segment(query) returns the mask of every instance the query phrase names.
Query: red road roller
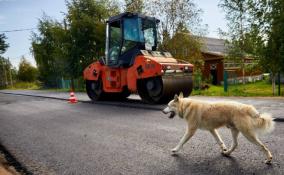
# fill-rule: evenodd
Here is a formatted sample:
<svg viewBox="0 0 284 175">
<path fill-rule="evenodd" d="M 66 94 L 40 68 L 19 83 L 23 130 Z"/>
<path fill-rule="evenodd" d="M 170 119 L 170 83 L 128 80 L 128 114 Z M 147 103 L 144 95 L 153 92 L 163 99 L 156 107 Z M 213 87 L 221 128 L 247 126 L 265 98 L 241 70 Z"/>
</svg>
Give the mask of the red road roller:
<svg viewBox="0 0 284 175">
<path fill-rule="evenodd" d="M 100 59 L 86 67 L 83 73 L 84 78 L 86 82 L 86 90 L 89 97 L 95 101 L 107 99 L 123 99 L 127 97 L 132 93 L 138 93 L 142 100 L 148 103 L 161 103 L 166 102 L 181 92 L 186 96 L 190 95 L 192 88 L 192 79 L 193 65 L 187 62 L 177 60 L 168 52 L 157 51 L 157 28 L 159 20 L 153 17 L 145 16 L 140 14 L 127 12 L 110 18 L 106 24 L 106 40 L 105 57 Z"/>
</svg>

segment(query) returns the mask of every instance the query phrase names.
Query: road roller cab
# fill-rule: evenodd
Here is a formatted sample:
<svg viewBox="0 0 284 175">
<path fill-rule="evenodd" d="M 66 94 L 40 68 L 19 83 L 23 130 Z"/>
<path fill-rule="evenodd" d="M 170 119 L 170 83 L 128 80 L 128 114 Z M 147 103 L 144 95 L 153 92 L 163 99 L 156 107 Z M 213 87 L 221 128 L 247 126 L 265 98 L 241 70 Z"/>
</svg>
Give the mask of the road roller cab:
<svg viewBox="0 0 284 175">
<path fill-rule="evenodd" d="M 84 71 L 84 78 L 86 81 L 86 88 L 88 96 L 93 100 L 110 99 L 122 99 L 127 97 L 132 93 L 138 93 L 143 100 L 149 103 L 158 103 L 167 101 L 172 98 L 177 93 L 182 92 L 186 95 L 190 95 L 192 88 L 192 75 L 193 65 L 186 62 L 175 60 L 169 52 L 161 52 L 157 51 L 157 27 L 159 20 L 155 18 L 142 15 L 135 13 L 129 13 L 127 12 L 110 18 L 107 22 L 106 27 L 106 42 L 105 57 L 89 65 Z"/>
</svg>

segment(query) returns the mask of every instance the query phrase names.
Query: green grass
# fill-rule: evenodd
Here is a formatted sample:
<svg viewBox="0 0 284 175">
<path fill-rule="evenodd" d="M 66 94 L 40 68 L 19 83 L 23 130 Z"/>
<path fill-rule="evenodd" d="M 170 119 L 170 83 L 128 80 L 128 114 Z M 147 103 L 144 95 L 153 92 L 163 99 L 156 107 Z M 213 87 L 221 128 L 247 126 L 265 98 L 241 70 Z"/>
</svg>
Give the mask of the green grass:
<svg viewBox="0 0 284 175">
<path fill-rule="evenodd" d="M 3 89 L 16 90 L 44 90 L 54 92 L 54 91 L 57 92 L 70 92 L 70 89 L 66 88 L 63 89 L 59 88 L 44 88 L 39 84 L 41 83 L 35 82 L 17 82 L 13 84 L 13 88 L 12 86 L 9 86 L 6 88 Z M 78 92 L 86 92 L 86 90 L 82 88 L 76 88 L 75 91 Z"/>
<path fill-rule="evenodd" d="M 43 90 L 54 92 L 54 91 L 57 92 L 70 92 L 70 89 L 64 88 L 65 89 L 53 88 L 46 88 L 48 89 L 45 88 L 40 89 Z"/>
<path fill-rule="evenodd" d="M 41 88 L 39 84 L 40 83 L 34 82 L 17 82 L 13 84 L 13 88 L 12 86 L 8 86 L 7 90 L 8 89 L 21 90 L 27 89 L 28 90 L 37 90 Z"/>
<path fill-rule="evenodd" d="M 63 88 L 65 89 L 53 88 L 50 88 L 46 89 L 42 89 L 40 90 L 45 90 L 55 92 L 53 91 L 60 92 L 70 92 L 71 89 Z M 75 88 L 75 91 L 78 92 L 86 92 L 86 90 L 81 88 L 77 89 L 79 88 Z"/>
<path fill-rule="evenodd" d="M 243 84 L 235 85 L 229 85 L 228 88 L 228 92 L 224 92 L 224 90 L 223 86 L 218 86 L 210 85 L 210 88 L 206 90 L 193 90 L 192 94 L 190 95 L 194 95 L 215 96 L 265 96 L 273 96 L 272 91 L 272 85 L 266 81 L 261 81 L 253 83 L 248 83 L 244 85 Z M 32 90 L 44 90 L 62 92 L 68 92 L 71 90 L 69 89 L 42 89 L 42 88 L 39 83 L 35 82 L 18 82 L 13 85 L 13 87 L 9 87 L 6 89 L 25 90 L 23 89 Z M 281 96 L 284 96 L 284 87 L 282 84 L 281 87 Z M 85 92 L 85 89 L 76 89 L 77 92 Z M 277 88 L 276 91 L 276 95 L 278 91 L 278 89 Z"/>
<path fill-rule="evenodd" d="M 261 96 L 273 96 L 272 91 L 272 85 L 266 81 L 259 81 L 259 82 L 243 84 L 235 85 L 229 85 L 228 88 L 228 92 L 224 92 L 224 90 L 223 86 L 218 86 L 210 85 L 210 88 L 206 90 L 193 90 L 192 95 L 196 95 L 215 96 Z M 283 97 L 284 93 L 284 88 L 282 84 L 281 89 L 281 94 Z M 276 94 L 278 91 L 278 89 L 276 89 Z"/>
</svg>

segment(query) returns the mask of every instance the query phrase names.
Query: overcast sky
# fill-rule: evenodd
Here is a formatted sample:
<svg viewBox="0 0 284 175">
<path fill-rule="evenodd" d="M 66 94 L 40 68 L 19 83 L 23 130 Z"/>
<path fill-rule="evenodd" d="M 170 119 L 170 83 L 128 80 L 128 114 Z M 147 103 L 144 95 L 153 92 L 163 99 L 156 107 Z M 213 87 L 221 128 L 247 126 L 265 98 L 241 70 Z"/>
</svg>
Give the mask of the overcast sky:
<svg viewBox="0 0 284 175">
<path fill-rule="evenodd" d="M 42 17 L 43 13 L 45 13 L 49 16 L 60 21 L 61 21 L 63 17 L 62 12 L 66 12 L 65 0 L 0 0 L 0 33 L 4 33 L 1 31 L 7 31 L 23 29 L 29 29 L 37 27 L 38 19 Z M 6 40 L 10 46 L 6 52 L 3 56 L 5 57 L 9 57 L 11 62 L 17 68 L 20 60 L 23 55 L 35 66 L 35 62 L 30 52 L 31 42 L 31 31 L 37 31 L 34 29 L 32 30 L 21 31 L 15 32 L 4 32 L 8 39 Z M 220 28 L 226 31 L 226 22 L 224 18 L 224 14 L 218 7 L 219 0 L 195 0 L 195 2 L 199 8 L 200 8 L 204 11 L 201 17 L 204 24 L 208 24 L 208 30 L 209 32 L 207 36 L 219 38 L 218 37 L 217 29 Z"/>
</svg>

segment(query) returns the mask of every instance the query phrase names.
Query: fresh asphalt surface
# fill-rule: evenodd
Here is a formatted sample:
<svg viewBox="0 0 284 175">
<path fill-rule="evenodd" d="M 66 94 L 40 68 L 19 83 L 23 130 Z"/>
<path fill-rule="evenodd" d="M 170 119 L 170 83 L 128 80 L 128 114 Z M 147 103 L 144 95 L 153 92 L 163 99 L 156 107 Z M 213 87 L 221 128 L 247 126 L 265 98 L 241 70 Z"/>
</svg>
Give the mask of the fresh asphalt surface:
<svg viewBox="0 0 284 175">
<path fill-rule="evenodd" d="M 284 122 L 277 122 L 275 131 L 269 135 L 260 138 L 268 146 L 274 157 L 273 164 L 269 166 L 263 163 L 266 156 L 240 134 L 239 139 L 239 147 L 233 152 L 231 157 L 223 157 L 220 153 L 219 148 L 212 137 L 208 132 L 199 130 L 177 156 L 171 156 L 170 151 L 178 142 L 184 132 L 185 124 L 180 118 L 169 119 L 158 110 L 154 110 L 121 106 L 104 105 L 88 103 L 69 104 L 65 101 L 26 96 L 19 96 L 8 94 L 0 94 L 0 143 L 30 172 L 34 174 L 123 174 L 284 174 L 284 137 Z M 284 108 L 270 108 L 259 102 L 257 108 L 262 111 L 267 110 L 272 113 L 279 115 Z M 220 133 L 228 148 L 231 143 L 230 132 L 226 129 L 219 129 Z"/>
</svg>

